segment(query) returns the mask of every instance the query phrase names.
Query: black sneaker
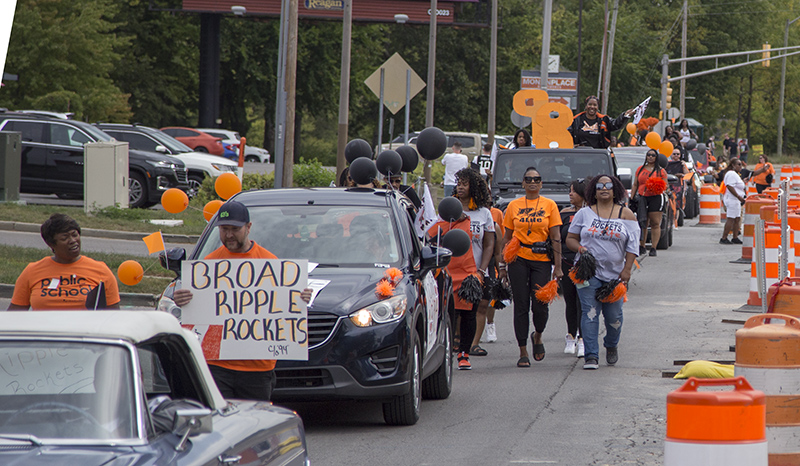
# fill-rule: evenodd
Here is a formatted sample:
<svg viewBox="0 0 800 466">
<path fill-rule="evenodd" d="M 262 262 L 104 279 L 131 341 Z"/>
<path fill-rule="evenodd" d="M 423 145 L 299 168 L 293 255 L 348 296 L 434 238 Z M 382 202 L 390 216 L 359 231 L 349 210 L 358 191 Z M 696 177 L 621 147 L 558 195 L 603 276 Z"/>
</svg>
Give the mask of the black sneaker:
<svg viewBox="0 0 800 466">
<path fill-rule="evenodd" d="M 647 250 L 646 249 L 644 246 L 640 246 L 639 250 L 639 254 L 640 256 L 646 254 Z"/>
<path fill-rule="evenodd" d="M 653 257 L 657 256 L 657 252 L 655 247 L 652 247 L 649 252 L 649 256 L 653 256 Z"/>
<path fill-rule="evenodd" d="M 618 360 L 618 351 L 616 347 L 610 348 L 612 347 L 608 347 L 607 349 L 606 347 L 606 358 L 607 364 L 611 366 L 615 365 Z"/>
<path fill-rule="evenodd" d="M 743 243 L 738 237 L 734 237 L 730 240 L 731 244 L 743 244 Z"/>
<path fill-rule="evenodd" d="M 584 370 L 595 370 L 599 368 L 599 366 L 597 358 L 590 357 L 590 358 L 585 359 L 585 361 L 583 367 Z"/>
<path fill-rule="evenodd" d="M 721 238 L 719 241 L 720 244 L 732 244 L 730 240 L 726 238 Z"/>
</svg>

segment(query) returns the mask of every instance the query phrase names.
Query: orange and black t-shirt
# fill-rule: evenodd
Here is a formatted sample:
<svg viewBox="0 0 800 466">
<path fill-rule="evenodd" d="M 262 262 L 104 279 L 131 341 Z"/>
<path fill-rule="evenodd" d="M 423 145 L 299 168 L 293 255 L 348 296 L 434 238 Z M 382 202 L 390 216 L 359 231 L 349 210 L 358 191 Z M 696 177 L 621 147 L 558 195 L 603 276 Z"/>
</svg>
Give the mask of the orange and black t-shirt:
<svg viewBox="0 0 800 466">
<path fill-rule="evenodd" d="M 231 370 L 252 372 L 273 370 L 276 364 L 276 360 L 207 360 L 208 364 L 213 365 Z M 246 253 L 232 253 L 223 245 L 206 256 L 205 259 L 277 259 L 277 257 L 268 250 L 253 242 L 252 247 Z"/>
<path fill-rule="evenodd" d="M 120 300 L 118 283 L 114 275 L 106 264 L 82 255 L 76 262 L 66 264 L 58 263 L 51 257 L 46 257 L 36 262 L 28 264 L 18 278 L 16 282 L 11 303 L 23 307 L 29 307 L 33 310 L 86 310 L 86 301 L 88 293 L 103 282 L 106 292 L 106 302 L 109 306 L 118 304 Z"/>
<path fill-rule="evenodd" d="M 542 196 L 534 200 L 529 200 L 523 197 L 514 200 L 509 203 L 506 209 L 503 225 L 506 229 L 513 229 L 513 234 L 521 243 L 530 245 L 537 242 L 546 241 L 549 236 L 550 228 L 559 226 L 563 223 L 556 203 L 552 200 Z M 547 254 L 534 254 L 530 248 L 522 247 L 517 257 L 535 261 L 549 261 Z"/>
</svg>

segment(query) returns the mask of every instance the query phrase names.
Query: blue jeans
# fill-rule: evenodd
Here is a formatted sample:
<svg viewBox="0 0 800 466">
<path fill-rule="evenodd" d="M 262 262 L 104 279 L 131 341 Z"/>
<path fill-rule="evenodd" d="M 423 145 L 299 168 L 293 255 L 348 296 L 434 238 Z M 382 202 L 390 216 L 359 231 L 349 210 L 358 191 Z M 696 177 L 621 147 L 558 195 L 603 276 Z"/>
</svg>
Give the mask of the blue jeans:
<svg viewBox="0 0 800 466">
<path fill-rule="evenodd" d="M 445 183 L 444 188 L 444 197 L 448 197 L 452 196 L 454 191 L 455 191 L 456 186 L 454 185 L 446 185 Z"/>
<path fill-rule="evenodd" d="M 599 313 L 602 312 L 606 329 L 606 334 L 604 338 L 604 348 L 616 348 L 619 342 L 623 320 L 622 306 L 624 298 L 612 303 L 603 303 L 596 300 L 595 296 L 596 290 L 606 283 L 592 276 L 589 280 L 589 285 L 577 290 L 581 305 L 581 333 L 583 338 L 585 351 L 585 358 L 598 358 L 599 346 L 598 342 L 599 328 Z"/>
</svg>

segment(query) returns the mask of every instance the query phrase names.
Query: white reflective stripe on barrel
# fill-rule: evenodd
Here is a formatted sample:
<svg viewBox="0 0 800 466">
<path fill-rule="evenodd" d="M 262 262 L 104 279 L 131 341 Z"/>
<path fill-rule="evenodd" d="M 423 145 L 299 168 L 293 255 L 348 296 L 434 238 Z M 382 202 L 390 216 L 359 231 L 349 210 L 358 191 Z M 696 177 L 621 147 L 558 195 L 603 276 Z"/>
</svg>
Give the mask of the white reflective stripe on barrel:
<svg viewBox="0 0 800 466">
<path fill-rule="evenodd" d="M 665 443 L 664 458 L 664 466 L 768 466 L 768 446 L 766 441 L 747 443 L 714 444 L 698 442 L 678 442 L 667 439 Z"/>
</svg>

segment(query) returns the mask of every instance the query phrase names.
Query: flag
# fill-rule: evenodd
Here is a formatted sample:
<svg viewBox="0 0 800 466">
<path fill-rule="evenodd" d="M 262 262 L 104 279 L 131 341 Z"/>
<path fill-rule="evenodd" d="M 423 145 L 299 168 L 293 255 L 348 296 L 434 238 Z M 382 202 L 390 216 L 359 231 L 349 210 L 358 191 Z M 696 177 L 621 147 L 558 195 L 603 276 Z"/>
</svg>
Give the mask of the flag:
<svg viewBox="0 0 800 466">
<path fill-rule="evenodd" d="M 414 224 L 416 232 L 419 238 L 424 238 L 427 231 L 437 220 L 437 216 L 427 182 L 424 187 L 421 203 L 422 204 L 417 214 Z"/>
<path fill-rule="evenodd" d="M 492 163 L 492 167 L 494 167 L 494 163 L 495 164 L 498 151 L 498 145 L 496 141 L 493 144 L 492 150 L 490 156 L 491 161 Z"/>
<path fill-rule="evenodd" d="M 650 101 L 651 97 L 648 97 L 634 109 L 633 123 L 637 125 L 643 116 L 646 109 Z"/>
<path fill-rule="evenodd" d="M 142 238 L 148 248 L 149 254 L 153 254 L 155 252 L 165 251 L 166 249 L 165 245 L 161 231 L 159 231 Z"/>
</svg>

